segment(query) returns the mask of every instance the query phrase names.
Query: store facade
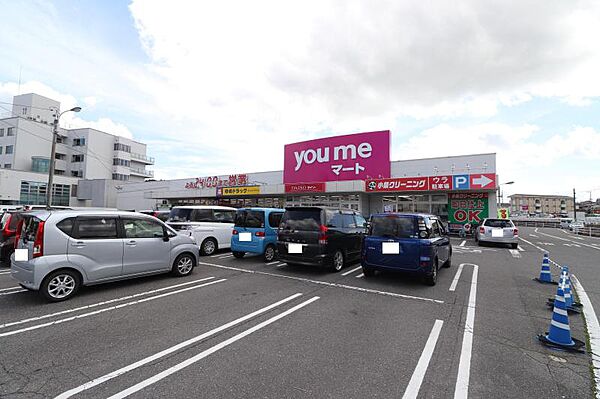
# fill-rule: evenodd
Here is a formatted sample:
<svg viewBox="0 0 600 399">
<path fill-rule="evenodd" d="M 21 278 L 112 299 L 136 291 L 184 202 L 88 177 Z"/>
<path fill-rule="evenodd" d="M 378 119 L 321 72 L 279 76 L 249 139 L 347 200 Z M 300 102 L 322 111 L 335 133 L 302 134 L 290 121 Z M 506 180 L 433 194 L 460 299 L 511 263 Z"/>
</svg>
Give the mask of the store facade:
<svg viewBox="0 0 600 399">
<path fill-rule="evenodd" d="M 279 171 L 235 174 L 116 185 L 116 206 L 121 209 L 152 209 L 183 205 L 209 205 L 278 207 L 312 205 L 320 205 L 358 210 L 365 215 L 378 212 L 419 212 L 434 213 L 455 224 L 477 221 L 496 213 L 496 196 L 497 182 L 495 154 L 480 154 L 422 159 L 390 161 L 391 135 L 389 131 L 379 131 L 319 139 L 286 145 L 284 149 L 284 169 Z"/>
</svg>

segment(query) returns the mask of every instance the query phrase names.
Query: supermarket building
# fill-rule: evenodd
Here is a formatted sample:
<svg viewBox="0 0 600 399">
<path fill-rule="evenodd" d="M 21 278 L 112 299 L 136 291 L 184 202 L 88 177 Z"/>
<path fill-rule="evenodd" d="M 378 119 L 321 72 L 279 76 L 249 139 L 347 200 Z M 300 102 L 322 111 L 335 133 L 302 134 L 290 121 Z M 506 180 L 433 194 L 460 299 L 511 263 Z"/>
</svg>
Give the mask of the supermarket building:
<svg viewBox="0 0 600 399">
<path fill-rule="evenodd" d="M 355 209 L 366 215 L 378 212 L 423 212 L 438 214 L 453 224 L 472 222 L 497 214 L 496 193 L 497 188 L 496 157 L 494 153 L 421 159 L 390 161 L 390 131 L 380 131 L 325 138 L 286 145 L 284 149 L 284 169 L 277 171 L 193 177 L 186 179 L 109 184 L 101 180 L 85 180 L 80 182 L 79 193 L 89 192 L 90 206 L 115 206 L 121 209 L 157 209 L 180 205 L 207 205 L 279 207 L 307 205 L 319 205 Z"/>
</svg>

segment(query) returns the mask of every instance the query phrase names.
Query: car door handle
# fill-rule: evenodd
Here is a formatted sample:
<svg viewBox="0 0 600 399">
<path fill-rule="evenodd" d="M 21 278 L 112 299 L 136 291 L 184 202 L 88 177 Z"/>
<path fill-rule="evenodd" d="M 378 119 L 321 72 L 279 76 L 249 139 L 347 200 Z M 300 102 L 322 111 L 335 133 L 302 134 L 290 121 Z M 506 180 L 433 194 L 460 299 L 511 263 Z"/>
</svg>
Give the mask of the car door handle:
<svg viewBox="0 0 600 399">
<path fill-rule="evenodd" d="M 79 241 L 72 243 L 71 246 L 76 247 L 85 247 L 86 244 L 85 243 L 81 241 Z"/>
<path fill-rule="evenodd" d="M 127 242 L 126 241 L 126 245 L 130 246 L 134 246 L 136 245 L 136 241 L 135 240 L 131 240 Z"/>
</svg>

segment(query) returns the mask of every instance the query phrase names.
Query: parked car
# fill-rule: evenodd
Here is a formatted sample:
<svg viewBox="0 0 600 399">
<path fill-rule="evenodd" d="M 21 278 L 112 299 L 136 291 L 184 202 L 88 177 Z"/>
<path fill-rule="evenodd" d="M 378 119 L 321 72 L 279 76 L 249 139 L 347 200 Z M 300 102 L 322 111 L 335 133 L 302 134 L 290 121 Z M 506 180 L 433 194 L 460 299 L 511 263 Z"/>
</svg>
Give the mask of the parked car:
<svg viewBox="0 0 600 399">
<path fill-rule="evenodd" d="M 138 212 L 144 214 L 148 215 L 153 216 L 164 222 L 168 220 L 170 214 L 170 210 L 142 210 Z"/>
<path fill-rule="evenodd" d="M 570 224 L 569 225 L 569 230 L 573 231 L 577 230 L 582 229 L 585 227 L 585 223 L 582 221 L 575 221 Z"/>
<path fill-rule="evenodd" d="M 395 271 L 422 275 L 427 285 L 436 285 L 440 267 L 450 267 L 452 260 L 452 246 L 449 239 L 447 228 L 437 216 L 427 214 L 407 213 L 382 213 L 371 215 L 368 231 L 363 242 L 361 254 L 361 262 L 363 273 L 366 278 L 374 276 L 376 271 Z"/>
<path fill-rule="evenodd" d="M 10 257 L 14 251 L 15 241 L 15 236 L 18 224 L 23 218 L 23 214 L 26 212 L 36 210 L 42 210 L 48 208 L 44 205 L 24 205 L 5 212 L 0 220 L 0 228 L 1 232 L 0 237 L 0 265 L 10 266 Z M 52 209 L 60 210 L 65 209 L 71 209 L 67 207 L 58 207 L 54 206 Z"/>
<path fill-rule="evenodd" d="M 573 219 L 568 218 L 564 218 L 560 220 L 560 228 L 563 229 L 569 229 L 570 226 L 573 221 Z"/>
<path fill-rule="evenodd" d="M 475 239 L 478 243 L 478 245 L 482 245 L 482 243 L 497 243 L 508 244 L 515 249 L 518 247 L 518 229 L 510 219 L 496 219 L 486 218 L 476 231 L 475 235 Z"/>
<path fill-rule="evenodd" d="M 185 276 L 191 273 L 198 261 L 198 248 L 190 237 L 180 235 L 161 221 L 147 215 L 122 211 L 38 211 L 25 214 L 16 231 L 16 249 L 25 254 L 15 252 L 11 259 L 11 274 L 25 289 L 38 290 L 48 301 L 61 301 L 71 298 L 82 285 L 90 285 L 131 278 L 169 272 L 176 276 Z"/>
<path fill-rule="evenodd" d="M 186 234 L 194 238 L 199 247 L 202 255 L 212 255 L 220 248 L 230 248 L 231 244 L 231 238 L 234 222 L 236 212 L 236 208 L 220 206 L 176 206 L 171 209 L 167 223 L 168 225 L 176 230 L 181 234 Z"/>
<path fill-rule="evenodd" d="M 287 207 L 283 215 L 278 232 L 277 247 L 280 260 L 289 264 L 313 265 L 327 267 L 336 272 L 341 270 L 345 265 L 359 260 L 362 237 L 364 236 L 366 221 L 360 213 L 352 210 L 321 207 L 315 206 L 313 207 Z"/>
<path fill-rule="evenodd" d="M 285 210 L 276 208 L 242 208 L 237 210 L 234 226 L 231 238 L 231 249 L 234 257 L 241 258 L 247 253 L 252 253 L 261 254 L 266 262 L 273 261 L 277 255 L 277 230 L 283 214 Z"/>
</svg>

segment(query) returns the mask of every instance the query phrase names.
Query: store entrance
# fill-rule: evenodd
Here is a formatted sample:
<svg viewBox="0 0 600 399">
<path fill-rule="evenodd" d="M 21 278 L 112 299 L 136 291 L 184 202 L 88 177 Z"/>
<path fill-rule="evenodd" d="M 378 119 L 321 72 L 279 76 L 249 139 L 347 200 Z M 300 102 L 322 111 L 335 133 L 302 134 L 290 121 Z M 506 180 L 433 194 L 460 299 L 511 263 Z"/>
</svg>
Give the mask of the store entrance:
<svg viewBox="0 0 600 399">
<path fill-rule="evenodd" d="M 286 197 L 286 206 L 324 206 L 336 208 L 352 209 L 353 210 L 360 211 L 360 195 L 356 194 L 345 194 L 341 195 L 313 195 L 291 196 Z"/>
<path fill-rule="evenodd" d="M 448 198 L 447 194 L 427 194 L 423 195 L 400 195 L 402 196 L 389 195 L 383 196 L 383 212 L 416 212 L 429 213 L 440 216 L 444 220 L 448 220 Z"/>
</svg>

